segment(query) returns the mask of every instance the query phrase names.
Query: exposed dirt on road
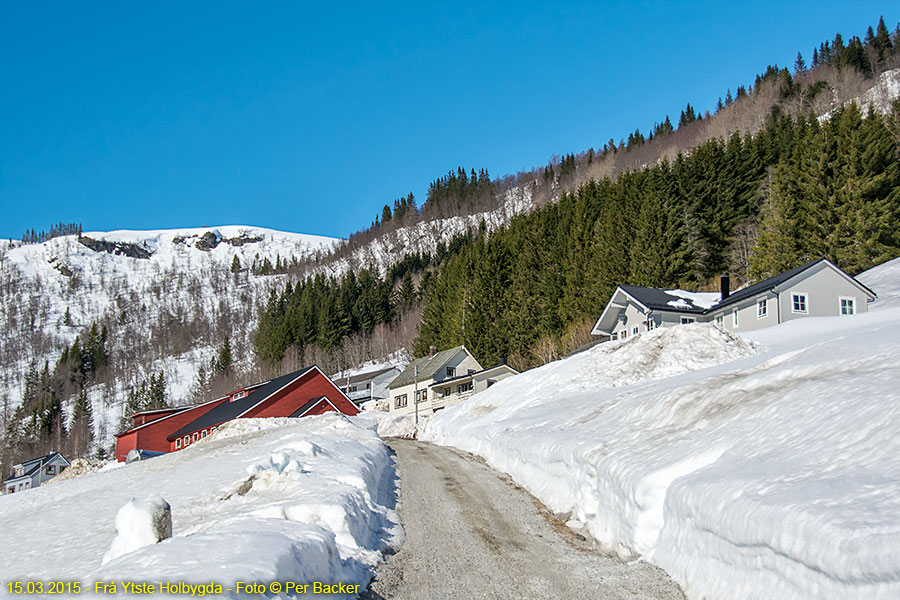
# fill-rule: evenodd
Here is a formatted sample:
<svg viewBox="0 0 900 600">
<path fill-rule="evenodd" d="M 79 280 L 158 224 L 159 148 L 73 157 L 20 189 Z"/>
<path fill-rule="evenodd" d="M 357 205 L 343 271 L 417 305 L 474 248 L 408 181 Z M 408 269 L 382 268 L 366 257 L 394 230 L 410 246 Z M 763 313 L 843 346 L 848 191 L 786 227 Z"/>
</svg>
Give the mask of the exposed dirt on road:
<svg viewBox="0 0 900 600">
<path fill-rule="evenodd" d="M 664 571 L 644 562 L 624 562 L 596 551 L 586 538 L 567 528 L 526 491 L 473 457 L 451 449 L 410 440 L 390 440 L 389 445 L 394 449 L 401 481 L 399 513 L 407 538 L 402 548 L 377 570 L 375 579 L 363 598 L 374 600 L 536 599 L 559 600 L 597 599 L 684 600 L 682 592 Z"/>
</svg>

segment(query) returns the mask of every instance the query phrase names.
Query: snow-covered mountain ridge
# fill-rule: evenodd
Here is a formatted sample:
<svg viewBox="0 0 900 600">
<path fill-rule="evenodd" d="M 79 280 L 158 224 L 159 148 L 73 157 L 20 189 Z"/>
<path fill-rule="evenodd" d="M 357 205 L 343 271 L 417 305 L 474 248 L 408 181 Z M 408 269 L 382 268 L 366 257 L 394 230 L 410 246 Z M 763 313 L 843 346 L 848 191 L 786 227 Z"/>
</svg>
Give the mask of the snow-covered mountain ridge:
<svg viewBox="0 0 900 600">
<path fill-rule="evenodd" d="M 90 389 L 95 415 L 109 414 L 95 423 L 95 432 L 106 444 L 120 414 L 125 388 L 154 372 L 163 370 L 169 387 L 169 400 L 177 403 L 186 400 L 198 367 L 207 362 L 227 335 L 231 340 L 237 364 L 250 361 L 251 336 L 259 303 L 266 298 L 271 288 L 283 282 L 284 276 L 260 274 L 260 266 L 317 259 L 341 241 L 334 238 L 284 232 L 247 225 L 146 231 L 83 232 L 82 236 L 62 236 L 34 245 L 0 240 L 0 379 L 0 400 L 10 409 L 21 403 L 25 373 L 33 363 L 39 371 L 47 361 L 51 370 L 62 350 L 93 323 L 109 323 L 109 351 L 114 357 L 112 383 Z"/>
</svg>

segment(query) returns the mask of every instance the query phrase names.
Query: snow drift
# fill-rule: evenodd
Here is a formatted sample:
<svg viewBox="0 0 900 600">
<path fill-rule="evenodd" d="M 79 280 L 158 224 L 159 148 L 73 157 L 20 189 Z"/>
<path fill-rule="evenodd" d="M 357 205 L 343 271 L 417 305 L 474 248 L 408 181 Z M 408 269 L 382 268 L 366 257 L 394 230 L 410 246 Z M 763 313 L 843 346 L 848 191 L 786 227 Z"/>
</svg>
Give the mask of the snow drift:
<svg viewBox="0 0 900 600">
<path fill-rule="evenodd" d="M 236 582 L 315 581 L 366 586 L 385 549 L 403 541 L 395 511 L 395 476 L 389 451 L 377 435 L 371 422 L 331 414 L 301 419 L 240 419 L 186 450 L 17 494 L 0 497 L 0 521 L 9 540 L 16 539 L 16 553 L 5 553 L 0 570 L 0 580 L 76 580 L 89 589 L 95 581 L 219 583 L 227 590 Z M 101 559 L 116 535 L 113 525 L 118 509 L 133 497 L 147 497 L 162 495 L 171 506 L 173 537 L 145 546 L 147 535 L 101 566 Z M 146 512 L 138 508 L 120 516 L 123 528 Z M 239 597 L 226 591 L 225 597 Z"/>
<path fill-rule="evenodd" d="M 800 320 L 738 338 L 705 323 L 655 331 L 620 342 L 601 344 L 588 351 L 508 379 L 432 417 L 420 438 L 474 452 L 511 476 L 558 513 L 568 514 L 601 544 L 625 557 L 639 556 L 664 568 L 681 584 L 690 598 L 900 598 L 900 347 L 900 309 L 888 308 L 860 316 Z"/>
</svg>

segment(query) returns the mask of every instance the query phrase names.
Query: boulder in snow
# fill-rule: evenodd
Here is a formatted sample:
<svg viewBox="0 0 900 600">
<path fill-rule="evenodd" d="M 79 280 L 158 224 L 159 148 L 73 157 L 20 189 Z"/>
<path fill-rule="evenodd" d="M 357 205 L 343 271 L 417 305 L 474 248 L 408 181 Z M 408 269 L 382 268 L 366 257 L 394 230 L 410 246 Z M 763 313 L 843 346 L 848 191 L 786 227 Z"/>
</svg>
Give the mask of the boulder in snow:
<svg viewBox="0 0 900 600">
<path fill-rule="evenodd" d="M 171 508 L 168 502 L 159 495 L 141 499 L 133 498 L 118 511 L 115 520 L 117 535 L 114 539 L 110 548 L 103 557 L 102 564 L 143 547 L 157 543 L 172 536 L 172 525 Z"/>
</svg>

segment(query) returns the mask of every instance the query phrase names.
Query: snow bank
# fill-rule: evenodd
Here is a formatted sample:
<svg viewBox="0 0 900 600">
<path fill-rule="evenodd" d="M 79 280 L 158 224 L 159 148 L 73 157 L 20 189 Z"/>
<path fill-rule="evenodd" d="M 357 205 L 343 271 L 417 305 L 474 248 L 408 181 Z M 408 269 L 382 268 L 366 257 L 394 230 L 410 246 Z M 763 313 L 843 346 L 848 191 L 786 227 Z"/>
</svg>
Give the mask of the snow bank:
<svg viewBox="0 0 900 600">
<path fill-rule="evenodd" d="M 620 343 L 604 343 L 591 350 L 502 381 L 479 394 L 434 416 L 419 437 L 480 454 L 494 467 L 506 472 L 556 512 L 570 515 L 572 525 L 582 525 L 599 543 L 626 558 L 637 555 L 666 569 L 692 598 L 717 599 L 770 598 L 900 598 L 900 373 L 900 308 L 862 315 L 802 320 L 752 333 L 751 341 L 716 331 L 711 325 L 691 325 L 643 334 Z"/>
<path fill-rule="evenodd" d="M 242 419 L 184 450 L 20 494 L 0 497 L 0 521 L 19 549 L 0 563 L 0 580 L 76 580 L 89 587 L 95 581 L 182 581 L 192 583 L 219 583 L 225 590 L 224 597 L 240 597 L 226 590 L 238 581 L 268 583 L 273 581 L 338 582 L 366 587 L 385 549 L 399 544 L 403 537 L 395 511 L 395 475 L 389 450 L 377 436 L 373 422 L 330 414 L 300 419 Z M 165 496 L 172 508 L 173 538 L 137 549 L 101 565 L 101 559 L 113 536 L 112 523 L 117 510 L 133 496 Z"/>
<path fill-rule="evenodd" d="M 392 414 L 385 412 L 379 412 L 374 411 L 361 413 L 358 418 L 374 420 L 379 436 L 383 438 L 417 439 L 417 435 L 418 429 L 423 426 L 429 417 L 425 415 L 420 415 L 418 428 L 415 421 L 415 416 L 410 414 Z"/>
<path fill-rule="evenodd" d="M 877 293 L 877 299 L 869 305 L 869 310 L 879 310 L 900 307 L 900 285 L 896 284 L 900 281 L 900 257 L 875 267 L 861 274 L 856 279 Z"/>
<path fill-rule="evenodd" d="M 113 540 L 111 547 L 101 560 L 103 564 L 140 548 L 154 544 L 171 537 L 172 533 L 172 518 L 170 505 L 160 495 L 141 499 L 133 498 L 120 509 L 116 515 L 115 522 L 117 535 Z"/>
</svg>

